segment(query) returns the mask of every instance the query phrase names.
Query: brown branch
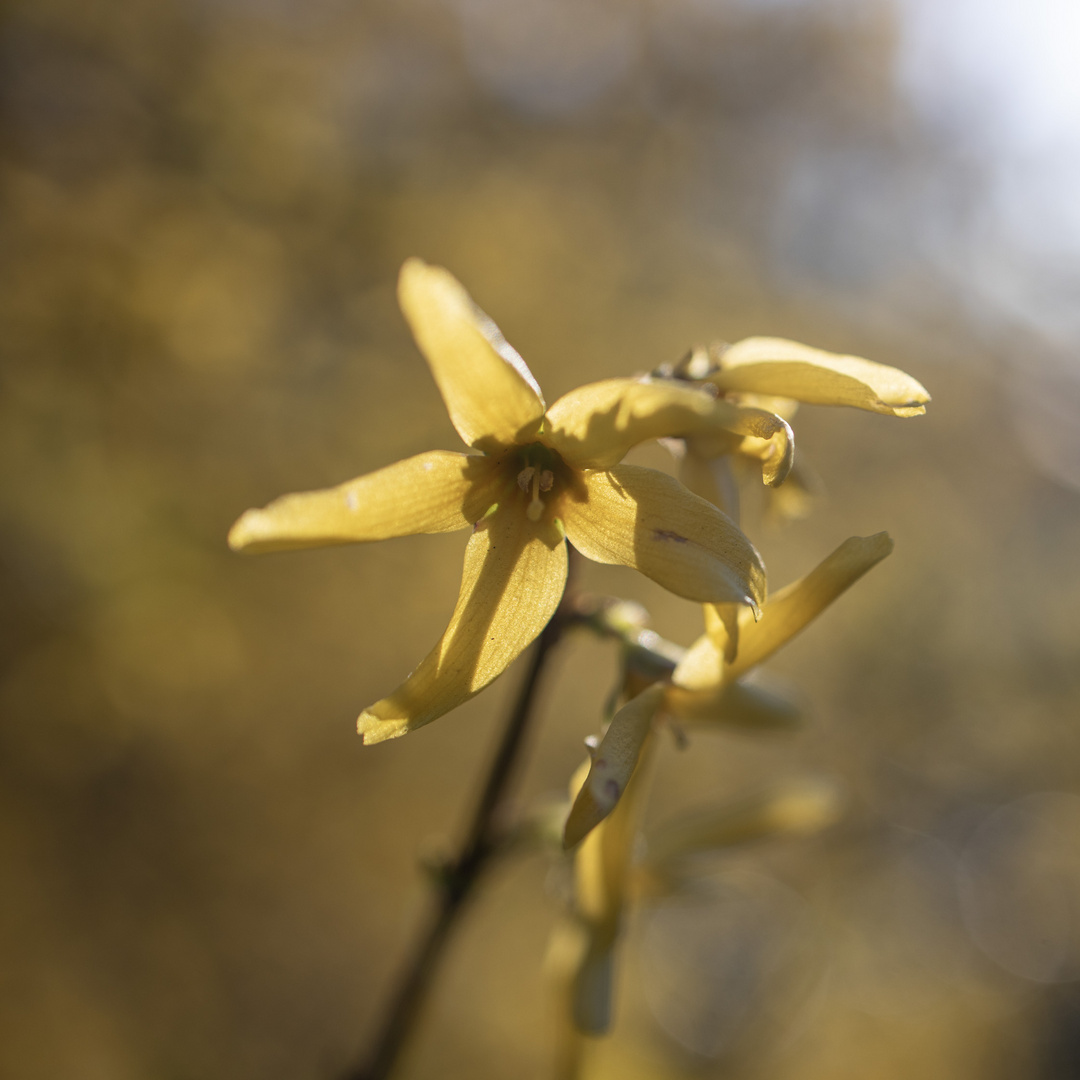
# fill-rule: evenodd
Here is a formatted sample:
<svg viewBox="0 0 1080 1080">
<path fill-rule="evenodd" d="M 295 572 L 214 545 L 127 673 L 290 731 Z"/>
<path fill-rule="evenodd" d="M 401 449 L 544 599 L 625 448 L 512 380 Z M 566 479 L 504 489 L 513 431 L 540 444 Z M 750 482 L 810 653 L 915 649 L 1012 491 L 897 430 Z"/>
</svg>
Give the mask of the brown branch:
<svg viewBox="0 0 1080 1080">
<path fill-rule="evenodd" d="M 391 1074 L 422 1011 L 447 944 L 460 915 L 492 857 L 498 853 L 504 837 L 508 787 L 512 779 L 535 702 L 540 679 L 550 653 L 570 624 L 578 621 L 569 584 L 557 611 L 532 648 L 529 663 L 459 857 L 439 868 L 435 876 L 439 889 L 435 909 L 396 991 L 367 1062 L 343 1075 L 342 1080 L 383 1080 Z"/>
</svg>

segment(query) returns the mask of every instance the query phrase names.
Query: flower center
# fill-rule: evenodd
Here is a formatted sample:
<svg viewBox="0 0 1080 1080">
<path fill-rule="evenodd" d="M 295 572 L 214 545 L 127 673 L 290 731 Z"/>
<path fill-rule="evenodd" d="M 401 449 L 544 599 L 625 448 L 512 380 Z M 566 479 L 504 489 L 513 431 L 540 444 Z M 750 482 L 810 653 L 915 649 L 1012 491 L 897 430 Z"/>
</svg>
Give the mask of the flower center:
<svg viewBox="0 0 1080 1080">
<path fill-rule="evenodd" d="M 557 453 L 541 444 L 537 443 L 522 448 L 518 451 L 515 476 L 517 487 L 529 498 L 525 510 L 528 520 L 539 522 L 545 513 L 545 497 L 565 481 L 565 466 Z"/>
<path fill-rule="evenodd" d="M 543 503 L 540 497 L 540 493 L 550 491 L 554 484 L 554 473 L 549 469 L 543 469 L 529 465 L 522 469 L 517 478 L 517 483 L 522 492 L 529 492 L 531 487 L 531 500 L 526 509 L 526 513 L 529 519 L 534 522 L 539 520 L 543 511 Z"/>
</svg>

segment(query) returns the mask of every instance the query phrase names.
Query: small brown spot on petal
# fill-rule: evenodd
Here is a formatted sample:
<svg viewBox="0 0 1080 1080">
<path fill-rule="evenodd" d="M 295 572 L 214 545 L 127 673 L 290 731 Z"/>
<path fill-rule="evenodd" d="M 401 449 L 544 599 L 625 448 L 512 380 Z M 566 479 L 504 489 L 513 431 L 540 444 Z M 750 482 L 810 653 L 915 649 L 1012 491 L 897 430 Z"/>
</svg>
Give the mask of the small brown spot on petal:
<svg viewBox="0 0 1080 1080">
<path fill-rule="evenodd" d="M 653 534 L 655 539 L 662 541 L 666 540 L 678 543 L 684 543 L 688 542 L 687 538 L 676 532 L 670 530 L 654 529 Z"/>
</svg>

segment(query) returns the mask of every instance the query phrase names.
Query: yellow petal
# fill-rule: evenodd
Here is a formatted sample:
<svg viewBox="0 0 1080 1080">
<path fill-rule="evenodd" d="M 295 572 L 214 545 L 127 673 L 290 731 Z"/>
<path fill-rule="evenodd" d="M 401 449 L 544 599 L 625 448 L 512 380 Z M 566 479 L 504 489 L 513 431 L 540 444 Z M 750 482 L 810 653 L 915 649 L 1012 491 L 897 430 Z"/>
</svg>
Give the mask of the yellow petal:
<svg viewBox="0 0 1080 1080">
<path fill-rule="evenodd" d="M 736 526 L 714 506 L 689 492 L 673 477 L 648 468 L 622 465 L 609 469 L 577 473 L 577 483 L 560 498 L 558 510 L 571 543 L 587 557 L 601 563 L 633 566 L 676 595 L 700 602 L 733 602 L 758 606 L 765 593 L 765 571 L 758 552 Z"/>
<path fill-rule="evenodd" d="M 733 803 L 692 814 L 652 833 L 649 843 L 649 863 L 654 866 L 698 852 L 723 848 L 773 835 L 810 835 L 835 822 L 841 812 L 841 799 L 835 785 L 823 780 L 807 778 L 781 784 Z"/>
<path fill-rule="evenodd" d="M 563 844 L 566 849 L 574 847 L 616 807 L 635 769 L 645 743 L 650 733 L 653 717 L 663 700 L 665 688 L 662 684 L 655 684 L 636 696 L 616 713 L 593 755 L 589 772 L 573 804 L 566 823 Z"/>
<path fill-rule="evenodd" d="M 691 691 L 709 692 L 716 691 L 721 687 L 725 665 L 721 647 L 713 634 L 707 632 L 702 635 L 688 648 L 672 674 L 673 688 Z"/>
<path fill-rule="evenodd" d="M 507 342 L 492 320 L 477 308 L 461 284 L 448 271 L 413 258 L 406 261 L 400 273 L 398 289 L 399 302 L 418 345 L 427 360 L 454 425 L 466 444 L 485 450 L 533 440 L 538 433 L 545 409 L 540 389 L 523 360 Z"/>
<path fill-rule="evenodd" d="M 853 356 L 838 355 L 784 339 L 755 337 L 740 341 L 723 352 L 720 359 L 721 368 L 707 379 L 724 391 L 741 391 L 785 397 L 812 404 L 847 405 L 889 415 L 907 417 L 923 414 L 930 396 L 920 383 L 899 369 Z"/>
<path fill-rule="evenodd" d="M 751 667 L 761 662 L 793 637 L 857 580 L 892 551 L 893 542 L 885 532 L 866 538 L 850 537 L 809 574 L 774 594 L 763 609 L 760 621 L 741 620 L 739 653 L 724 675 L 733 680 Z"/>
<path fill-rule="evenodd" d="M 758 459 L 762 464 L 763 481 L 769 486 L 776 487 L 783 483 L 792 468 L 794 457 L 794 435 L 786 420 L 773 413 L 745 406 L 738 406 L 737 425 L 731 429 L 747 436 L 740 445 L 739 452 Z"/>
<path fill-rule="evenodd" d="M 731 468 L 730 453 L 734 452 L 741 440 L 731 435 L 732 445 L 728 451 L 719 455 L 713 455 L 703 451 L 698 439 L 687 439 L 685 452 L 679 462 L 679 479 L 690 491 L 714 505 L 738 524 L 740 507 L 739 490 Z"/>
<path fill-rule="evenodd" d="M 630 879 L 634 842 L 637 834 L 651 741 L 647 741 L 645 750 L 623 796 L 611 814 L 587 835 L 574 854 L 574 914 L 585 934 L 571 988 L 574 1022 L 579 1030 L 591 1034 L 601 1034 L 609 1028 L 611 1014 L 611 971 L 615 945 L 619 937 Z M 583 782 L 585 772 L 583 768 L 575 777 L 575 782 Z"/>
<path fill-rule="evenodd" d="M 790 731 L 799 727 L 800 711 L 797 705 L 788 698 L 764 686 L 741 680 L 734 682 L 688 690 L 676 685 L 669 687 L 664 707 L 681 721 L 738 728 L 754 731 Z"/>
<path fill-rule="evenodd" d="M 525 515 L 504 507 L 482 520 L 467 545 L 460 596 L 448 627 L 438 645 L 394 693 L 367 709 L 358 719 L 358 730 L 368 744 L 399 736 L 433 720 L 466 701 L 495 679 L 539 634 L 553 614 L 562 596 L 567 570 L 566 546 L 553 526 L 530 522 Z"/>
<path fill-rule="evenodd" d="M 730 664 L 736 658 L 738 650 L 741 607 L 733 604 L 705 604 L 703 608 L 706 631 L 722 651 L 725 663 Z"/>
<path fill-rule="evenodd" d="M 500 469 L 488 458 L 446 451 L 432 451 L 409 458 L 333 488 L 282 496 L 263 509 L 250 509 L 233 525 L 227 541 L 233 549 L 259 552 L 375 540 L 414 534 L 452 531 L 474 524 L 500 496 Z"/>
<path fill-rule="evenodd" d="M 543 441 L 556 450 L 570 464 L 579 468 L 606 468 L 619 462 L 631 448 L 647 440 L 724 429 L 740 422 L 738 406 L 715 398 L 702 390 L 668 381 L 636 378 L 615 378 L 577 388 L 556 401 L 547 412 Z"/>
</svg>

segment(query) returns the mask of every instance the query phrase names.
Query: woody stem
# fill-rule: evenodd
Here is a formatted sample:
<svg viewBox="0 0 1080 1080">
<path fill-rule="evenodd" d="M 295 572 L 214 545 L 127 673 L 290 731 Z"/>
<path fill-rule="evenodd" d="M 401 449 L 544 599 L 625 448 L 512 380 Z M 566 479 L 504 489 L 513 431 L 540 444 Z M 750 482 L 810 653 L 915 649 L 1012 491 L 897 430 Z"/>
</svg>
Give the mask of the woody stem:
<svg viewBox="0 0 1080 1080">
<path fill-rule="evenodd" d="M 568 581 L 560 606 L 532 648 L 527 669 L 485 783 L 460 854 L 440 868 L 437 878 L 438 894 L 426 928 L 419 939 L 390 1004 L 367 1062 L 343 1075 L 342 1080 L 382 1080 L 390 1076 L 420 1016 L 452 931 L 489 862 L 499 851 L 505 832 L 509 788 L 523 745 L 544 668 L 552 650 L 570 624 L 579 620 Z M 571 547 L 571 576 L 576 555 Z"/>
</svg>

